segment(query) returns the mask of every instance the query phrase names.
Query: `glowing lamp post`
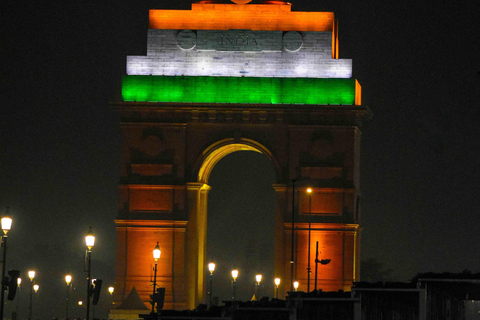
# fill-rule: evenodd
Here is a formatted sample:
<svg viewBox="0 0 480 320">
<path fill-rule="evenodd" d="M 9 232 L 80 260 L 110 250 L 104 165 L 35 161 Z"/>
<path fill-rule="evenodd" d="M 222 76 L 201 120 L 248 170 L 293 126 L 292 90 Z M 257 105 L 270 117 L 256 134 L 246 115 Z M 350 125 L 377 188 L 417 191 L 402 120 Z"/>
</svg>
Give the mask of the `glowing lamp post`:
<svg viewBox="0 0 480 320">
<path fill-rule="evenodd" d="M 215 270 L 216 265 L 215 264 L 214 262 L 210 262 L 208 265 L 208 269 L 210 273 L 209 282 L 210 282 L 209 286 L 209 290 L 208 294 L 209 298 L 209 305 L 211 308 L 212 304 L 212 300 L 213 282 L 213 273 Z"/>
<path fill-rule="evenodd" d="M 36 274 L 35 271 L 31 270 L 29 271 L 28 272 L 28 276 L 30 280 L 31 284 L 30 289 L 30 305 L 29 316 L 29 320 L 32 320 L 32 316 L 33 304 L 32 305 L 33 299 L 33 287 L 34 281 L 33 283 Z"/>
<path fill-rule="evenodd" d="M 308 229 L 308 244 L 307 271 L 307 293 L 309 292 L 310 284 L 310 279 L 311 271 L 310 262 L 311 256 L 310 258 L 311 244 L 311 200 L 312 189 L 308 187 L 307 192 L 309 196 L 309 210 Z"/>
<path fill-rule="evenodd" d="M 111 303 L 113 306 L 113 299 L 114 287 L 110 286 L 109 288 L 108 286 L 108 291 L 110 295 L 111 299 Z"/>
<path fill-rule="evenodd" d="M 294 291 L 298 291 L 299 283 L 300 282 L 296 281 L 293 283 Z"/>
<path fill-rule="evenodd" d="M 256 282 L 255 283 L 255 295 L 257 301 L 259 298 L 259 289 L 262 278 L 262 275 L 261 274 L 257 274 L 255 278 Z"/>
<path fill-rule="evenodd" d="M 235 300 L 236 286 L 236 280 L 238 276 L 239 272 L 239 271 L 235 269 L 231 271 L 232 279 L 233 289 L 232 296 L 232 300 Z"/>
<path fill-rule="evenodd" d="M 154 314 L 155 303 L 156 285 L 157 267 L 157 263 L 161 255 L 161 250 L 160 250 L 158 242 L 157 243 L 157 244 L 153 251 L 153 257 L 155 261 L 154 272 L 153 290 L 152 307 L 151 313 Z"/>
<path fill-rule="evenodd" d="M 22 282 L 22 279 L 21 278 L 17 278 L 18 295 L 17 297 L 16 314 L 18 319 L 22 319 L 19 316 L 19 309 L 20 293 L 20 286 Z"/>
<path fill-rule="evenodd" d="M 65 281 L 67 285 L 66 305 L 66 320 L 68 320 L 69 316 L 69 301 L 70 285 L 72 280 L 72 276 L 70 275 L 66 275 L 65 277 Z"/>
<path fill-rule="evenodd" d="M 8 231 L 10 231 L 12 223 L 12 219 L 10 217 L 6 216 L 1 219 L 1 227 L 3 231 L 3 253 L 2 276 L 1 283 L 2 287 L 1 294 L 0 319 L 3 319 L 5 302 L 4 304 L 5 294 L 5 289 L 4 289 L 6 285 L 5 281 L 6 263 L 7 241 L 7 235 Z M 9 210 L 7 206 L 7 215 Z"/>
<path fill-rule="evenodd" d="M 33 287 L 35 293 L 37 293 L 39 289 L 39 285 L 37 284 L 36 283 Z"/>
<path fill-rule="evenodd" d="M 275 298 L 278 299 L 278 293 L 279 287 L 281 280 L 280 278 L 276 278 L 274 279 L 275 289 Z"/>
<path fill-rule="evenodd" d="M 91 226 L 85 238 L 85 242 L 87 247 L 87 293 L 86 316 L 86 320 L 89 320 L 90 306 L 90 298 L 92 294 L 91 277 L 91 250 L 93 247 L 95 243 L 95 237 L 92 231 L 92 230 Z"/>
</svg>

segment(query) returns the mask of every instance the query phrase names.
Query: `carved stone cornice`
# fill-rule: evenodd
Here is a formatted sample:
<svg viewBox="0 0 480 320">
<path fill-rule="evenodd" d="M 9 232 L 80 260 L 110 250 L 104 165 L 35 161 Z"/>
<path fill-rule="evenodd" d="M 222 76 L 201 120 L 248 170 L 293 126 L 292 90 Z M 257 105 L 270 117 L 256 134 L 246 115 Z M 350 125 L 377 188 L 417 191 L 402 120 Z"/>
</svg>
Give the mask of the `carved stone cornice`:
<svg viewBox="0 0 480 320">
<path fill-rule="evenodd" d="M 361 126 L 363 120 L 371 118 L 372 114 L 369 108 L 365 106 L 347 105 L 276 105 L 254 104 L 209 104 L 187 103 L 119 102 L 110 105 L 119 112 L 122 123 L 174 123 L 178 124 L 199 123 L 254 124 L 277 124 L 300 125 L 330 125 Z"/>
</svg>

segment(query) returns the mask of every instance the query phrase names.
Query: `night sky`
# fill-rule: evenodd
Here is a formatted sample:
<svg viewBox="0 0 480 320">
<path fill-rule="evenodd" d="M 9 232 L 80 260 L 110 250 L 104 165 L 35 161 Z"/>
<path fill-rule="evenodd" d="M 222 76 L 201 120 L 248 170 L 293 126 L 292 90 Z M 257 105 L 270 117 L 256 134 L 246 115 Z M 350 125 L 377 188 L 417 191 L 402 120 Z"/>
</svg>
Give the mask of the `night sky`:
<svg viewBox="0 0 480 320">
<path fill-rule="evenodd" d="M 34 318 L 65 317 L 66 274 L 71 272 L 75 289 L 72 293 L 70 315 L 84 317 L 85 312 L 74 303 L 85 298 L 85 274 L 83 270 L 84 236 L 91 225 L 97 238 L 93 253 L 93 276 L 104 280 L 104 288 L 114 284 L 115 256 L 115 227 L 120 141 L 118 117 L 107 103 L 120 100 L 121 78 L 125 73 L 125 55 L 145 55 L 149 9 L 190 9 L 190 1 L 67 1 L 61 2 L 21 1 L 0 3 L 0 107 L 0 214 L 9 206 L 13 224 L 9 237 L 7 269 L 21 269 L 24 282 L 28 268 L 35 268 L 40 289 L 34 300 Z M 363 104 L 369 106 L 374 115 L 363 127 L 361 164 L 362 258 L 378 266 L 376 275 L 384 280 L 408 281 L 419 272 L 460 272 L 466 269 L 480 273 L 480 205 L 479 182 L 480 58 L 480 3 L 476 1 L 439 1 L 433 6 L 426 1 L 315 1 L 297 0 L 292 3 L 292 11 L 334 11 L 339 22 L 340 58 L 353 58 L 353 74 L 363 87 Z M 220 263 L 218 272 L 227 273 L 233 265 L 245 262 L 252 274 L 260 268 L 266 277 L 272 278 L 271 265 L 263 259 L 273 255 L 268 222 L 273 215 L 273 173 L 268 161 L 254 153 L 237 153 L 224 158 L 212 172 L 211 182 L 208 254 Z M 240 298 L 250 298 L 253 293 L 253 279 L 239 277 Z M 20 318 L 28 316 L 28 285 L 21 288 Z M 94 316 L 105 317 L 110 297 L 105 292 Z M 239 214 L 244 214 L 253 224 L 240 223 Z M 7 304 L 6 316 L 16 307 L 16 302 Z M 225 233 L 233 237 L 221 245 L 220 240 Z M 254 200 L 239 208 L 243 198 Z M 262 289 L 266 295 L 273 291 L 270 286 Z"/>
</svg>

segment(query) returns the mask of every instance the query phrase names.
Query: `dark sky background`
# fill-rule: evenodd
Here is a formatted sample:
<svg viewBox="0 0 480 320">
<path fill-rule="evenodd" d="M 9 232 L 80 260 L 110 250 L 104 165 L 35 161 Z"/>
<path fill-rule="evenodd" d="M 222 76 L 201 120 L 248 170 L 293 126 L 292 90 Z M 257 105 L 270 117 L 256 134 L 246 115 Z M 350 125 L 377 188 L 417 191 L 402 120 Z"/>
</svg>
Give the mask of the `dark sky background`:
<svg viewBox="0 0 480 320">
<path fill-rule="evenodd" d="M 115 257 L 115 225 L 120 144 L 118 118 L 107 102 L 120 101 L 121 78 L 125 73 L 125 55 L 145 55 L 149 9 L 189 9 L 191 1 L 21 1 L 0 3 L 0 213 L 9 206 L 14 222 L 9 238 L 7 269 L 21 269 L 25 284 L 27 270 L 35 267 L 40 290 L 33 301 L 35 318 L 65 317 L 66 273 L 74 276 L 70 316 L 84 316 L 84 311 L 74 303 L 85 297 L 85 274 L 83 270 L 84 236 L 91 225 L 97 238 L 93 253 L 93 277 L 103 278 L 105 288 L 114 283 Z M 340 58 L 353 58 L 354 74 L 363 87 L 363 101 L 375 115 L 363 128 L 361 168 L 362 216 L 362 258 L 380 263 L 385 280 L 407 281 L 419 272 L 460 272 L 466 269 L 480 273 L 479 129 L 480 111 L 480 5 L 478 1 L 396 1 L 325 1 L 297 0 L 292 3 L 293 11 L 334 11 L 339 22 Z M 261 236 L 269 233 L 268 217 L 273 215 L 272 173 L 267 160 L 255 155 L 237 153 L 225 158 L 212 173 L 208 255 L 216 255 L 220 273 L 228 273 L 232 265 L 248 261 L 252 275 L 258 268 L 269 278 L 269 262 L 259 262 L 262 257 L 272 256 L 273 244 Z M 257 203 L 240 209 L 253 221 L 252 225 L 239 224 L 238 213 L 232 208 L 253 185 Z M 20 291 L 19 316 L 26 319 L 28 312 L 28 285 Z M 94 315 L 105 317 L 110 297 L 105 293 Z M 253 292 L 253 281 L 246 277 L 239 297 L 248 298 Z M 223 231 L 233 235 L 227 251 L 218 244 Z M 233 189 L 232 184 L 240 178 L 244 189 Z M 17 304 L 8 302 L 6 316 Z M 228 250 L 235 253 L 230 260 L 223 257 Z M 228 221 L 237 227 L 223 230 Z M 235 197 L 222 194 L 229 189 Z"/>
</svg>

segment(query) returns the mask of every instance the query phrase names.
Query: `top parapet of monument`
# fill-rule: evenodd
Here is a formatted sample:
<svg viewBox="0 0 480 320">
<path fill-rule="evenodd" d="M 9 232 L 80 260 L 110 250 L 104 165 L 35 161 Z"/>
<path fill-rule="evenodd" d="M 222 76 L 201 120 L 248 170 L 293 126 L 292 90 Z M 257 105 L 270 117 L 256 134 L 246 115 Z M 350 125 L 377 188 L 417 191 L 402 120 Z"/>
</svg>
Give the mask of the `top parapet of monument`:
<svg viewBox="0 0 480 320">
<path fill-rule="evenodd" d="M 310 31 L 325 32 L 334 30 L 335 19 L 333 12 L 316 12 L 294 11 L 291 10 L 292 5 L 287 2 L 275 0 L 267 0 L 251 3 L 253 0 L 231 0 L 235 3 L 231 2 L 227 3 L 221 0 L 203 0 L 192 4 L 192 10 L 171 10 L 153 9 L 149 11 L 149 28 L 152 29 L 182 30 L 186 29 L 193 30 L 219 30 L 242 29 L 265 31 Z"/>
</svg>

